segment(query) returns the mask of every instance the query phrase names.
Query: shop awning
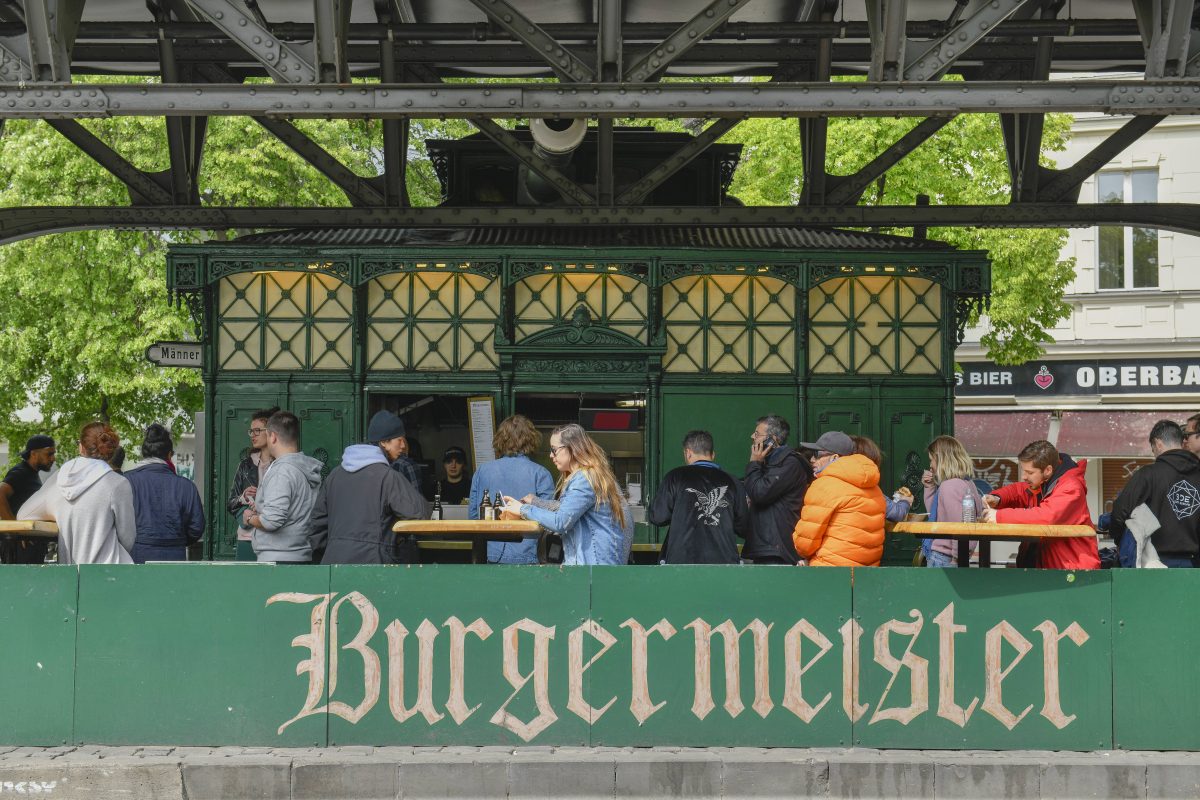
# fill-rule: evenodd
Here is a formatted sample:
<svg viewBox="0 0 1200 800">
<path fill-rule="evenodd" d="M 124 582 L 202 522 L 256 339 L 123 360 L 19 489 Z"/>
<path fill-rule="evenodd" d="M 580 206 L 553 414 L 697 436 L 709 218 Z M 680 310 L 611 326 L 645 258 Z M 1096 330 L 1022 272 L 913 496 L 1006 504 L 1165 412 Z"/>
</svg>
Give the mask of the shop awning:
<svg viewBox="0 0 1200 800">
<path fill-rule="evenodd" d="M 1162 411 L 1073 411 L 1063 413 L 1057 445 L 1059 450 L 1075 457 L 1148 457 L 1150 453 L 1148 436 L 1155 423 L 1163 419 L 1176 419 L 1188 416 L 1182 412 Z"/>
<path fill-rule="evenodd" d="M 984 457 L 1003 457 L 1014 458 L 1024 446 L 1031 442 L 1047 438 L 1051 413 L 1044 411 L 1028 412 L 1016 411 L 996 412 L 959 412 L 955 414 L 955 435 L 973 458 Z"/>
</svg>

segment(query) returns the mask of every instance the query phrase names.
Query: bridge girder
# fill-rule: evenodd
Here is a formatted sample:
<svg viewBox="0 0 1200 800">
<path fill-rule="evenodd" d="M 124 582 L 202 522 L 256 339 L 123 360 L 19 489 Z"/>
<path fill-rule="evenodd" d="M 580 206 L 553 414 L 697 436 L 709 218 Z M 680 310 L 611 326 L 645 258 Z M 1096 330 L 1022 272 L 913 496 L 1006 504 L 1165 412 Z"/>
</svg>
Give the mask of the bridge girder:
<svg viewBox="0 0 1200 800">
<path fill-rule="evenodd" d="M 267 8 L 286 19 L 267 19 L 258 5 L 232 0 L 148 0 L 146 17 L 115 18 L 101 0 L 23 0 L 0 5 L 0 121 L 43 118 L 130 186 L 131 208 L 61 208 L 50 220 L 43 209 L 0 209 L 2 240 L 79 227 L 268 227 L 336 221 L 340 225 L 599 224 L 649 224 L 670 211 L 636 205 L 654 187 L 747 117 L 797 118 L 807 151 L 799 207 L 679 209 L 679 219 L 699 224 L 908 225 L 1059 225 L 1132 224 L 1197 232 L 1200 205 L 1147 204 L 1127 209 L 1076 205 L 1081 183 L 1167 115 L 1200 113 L 1200 2 L 1191 0 L 1102 0 L 1077 16 L 1060 0 L 710 0 L 683 8 L 665 1 L 651 15 L 631 0 L 561 3 L 554 19 L 532 19 L 527 5 L 499 0 L 444 0 L 418 14 L 408 0 L 297 0 Z M 551 117 L 597 119 L 600 150 L 595 192 L 563 183 L 573 207 L 494 209 L 409 209 L 405 181 L 409 120 L 452 117 L 468 119 L 532 170 L 554 179 L 554 168 L 496 124 L 499 119 Z M 1000 114 L 1004 120 L 1014 190 L 1006 207 L 857 207 L 864 188 L 959 114 Z M 353 209 L 216 209 L 199 207 L 199 173 L 208 116 L 250 115 L 318 168 L 350 197 Z M 614 119 L 715 119 L 708 129 L 630 186 L 615 185 L 611 150 Z M 853 175 L 831 175 L 824 168 L 825 120 L 841 116 L 907 116 L 925 120 Z M 384 120 L 383 175 L 355 175 L 287 121 L 304 118 L 364 117 Z M 141 173 L 80 127 L 75 120 L 122 115 L 166 117 L 171 168 L 165 173 Z M 1050 112 L 1098 112 L 1131 118 L 1120 130 L 1075 164 L 1053 171 L 1038 165 L 1042 116 Z M 82 75 L 119 73 L 155 75 L 157 84 L 72 83 Z M 1049 80 L 1051 72 L 1140 72 L 1144 77 Z M 930 81 L 952 69 L 965 81 Z M 487 82 L 502 74 L 539 82 Z M 869 82 L 832 80 L 857 73 Z M 746 82 L 753 75 L 771 76 L 770 82 Z M 245 83 L 261 75 L 274 83 Z M 689 82 L 661 80 L 691 74 Z"/>
</svg>

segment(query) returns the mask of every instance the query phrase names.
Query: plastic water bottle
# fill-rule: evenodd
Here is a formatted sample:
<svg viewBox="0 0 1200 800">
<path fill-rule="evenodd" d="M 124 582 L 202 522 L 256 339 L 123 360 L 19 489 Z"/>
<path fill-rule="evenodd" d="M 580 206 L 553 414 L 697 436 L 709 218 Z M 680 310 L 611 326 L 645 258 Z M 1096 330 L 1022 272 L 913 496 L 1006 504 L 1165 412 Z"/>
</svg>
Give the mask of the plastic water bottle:
<svg viewBox="0 0 1200 800">
<path fill-rule="evenodd" d="M 976 510 L 974 501 L 969 493 L 962 498 L 962 521 L 965 523 L 972 523 L 976 522 Z"/>
</svg>

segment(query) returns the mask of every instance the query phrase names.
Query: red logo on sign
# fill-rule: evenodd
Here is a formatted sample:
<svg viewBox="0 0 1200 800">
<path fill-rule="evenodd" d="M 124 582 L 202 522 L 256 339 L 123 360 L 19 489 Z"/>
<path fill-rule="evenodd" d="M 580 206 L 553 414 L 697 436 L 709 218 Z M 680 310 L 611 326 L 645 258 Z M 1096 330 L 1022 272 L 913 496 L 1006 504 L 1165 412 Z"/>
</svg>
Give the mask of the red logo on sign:
<svg viewBox="0 0 1200 800">
<path fill-rule="evenodd" d="M 1054 376 L 1049 373 L 1048 369 L 1045 365 L 1041 365 L 1039 371 L 1034 377 L 1034 382 L 1040 389 L 1044 390 L 1050 387 L 1054 381 Z"/>
</svg>

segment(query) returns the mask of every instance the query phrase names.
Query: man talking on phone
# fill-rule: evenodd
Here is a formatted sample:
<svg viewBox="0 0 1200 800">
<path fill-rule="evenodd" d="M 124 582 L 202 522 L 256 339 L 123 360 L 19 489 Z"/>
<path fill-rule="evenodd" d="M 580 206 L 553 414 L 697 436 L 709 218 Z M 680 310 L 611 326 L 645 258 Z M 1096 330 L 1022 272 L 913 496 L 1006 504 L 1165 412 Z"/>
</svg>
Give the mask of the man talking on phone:
<svg viewBox="0 0 1200 800">
<path fill-rule="evenodd" d="M 812 469 L 806 460 L 786 444 L 790 431 L 788 423 L 779 415 L 768 415 L 758 419 L 751 441 L 750 459 L 743 480 L 750 511 L 750 527 L 742 553 L 742 560 L 758 564 L 796 565 L 799 561 L 792 543 L 792 532 L 800 515 L 804 495 L 812 476 Z"/>
</svg>

